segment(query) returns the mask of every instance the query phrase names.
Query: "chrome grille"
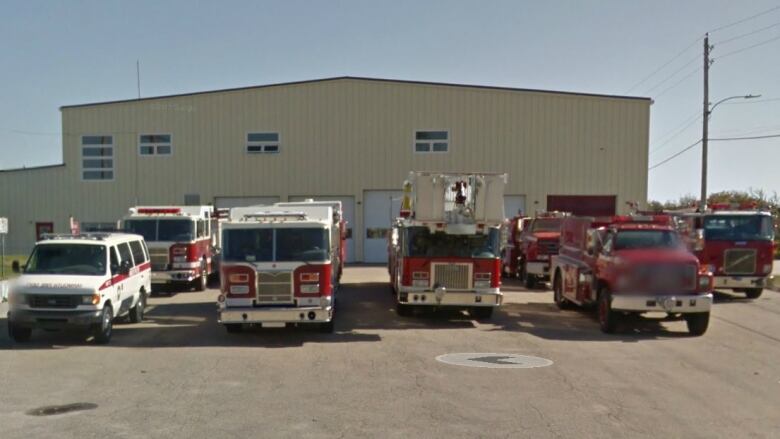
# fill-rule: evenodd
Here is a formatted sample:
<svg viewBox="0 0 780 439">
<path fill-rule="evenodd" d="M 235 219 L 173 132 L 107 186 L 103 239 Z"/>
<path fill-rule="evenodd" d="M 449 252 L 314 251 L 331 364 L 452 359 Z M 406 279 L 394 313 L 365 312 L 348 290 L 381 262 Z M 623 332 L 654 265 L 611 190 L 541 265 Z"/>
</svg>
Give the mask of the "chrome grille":
<svg viewBox="0 0 780 439">
<path fill-rule="evenodd" d="M 257 272 L 257 291 L 256 302 L 259 304 L 280 304 L 293 303 L 292 273 L 288 271 L 283 272 Z"/>
<path fill-rule="evenodd" d="M 686 291 L 694 290 L 697 285 L 697 267 L 692 264 L 650 264 L 636 267 L 632 273 L 631 283 L 633 284 L 632 288 L 638 291 L 653 292 L 663 292 Z"/>
<path fill-rule="evenodd" d="M 80 296 L 62 295 L 30 295 L 28 301 L 30 308 L 76 308 L 80 301 Z"/>
<path fill-rule="evenodd" d="M 538 243 L 539 253 L 544 254 L 553 255 L 558 254 L 559 248 L 559 240 L 539 240 Z"/>
<path fill-rule="evenodd" d="M 168 269 L 169 261 L 169 249 L 154 249 L 150 248 L 149 252 L 152 271 L 164 271 Z"/>
<path fill-rule="evenodd" d="M 727 274 L 753 274 L 756 272 L 757 254 L 756 249 L 729 249 L 724 252 L 724 264 L 723 271 Z"/>
<path fill-rule="evenodd" d="M 450 289 L 469 289 L 471 285 L 472 264 L 450 263 L 433 263 L 433 285 L 444 287 Z"/>
</svg>

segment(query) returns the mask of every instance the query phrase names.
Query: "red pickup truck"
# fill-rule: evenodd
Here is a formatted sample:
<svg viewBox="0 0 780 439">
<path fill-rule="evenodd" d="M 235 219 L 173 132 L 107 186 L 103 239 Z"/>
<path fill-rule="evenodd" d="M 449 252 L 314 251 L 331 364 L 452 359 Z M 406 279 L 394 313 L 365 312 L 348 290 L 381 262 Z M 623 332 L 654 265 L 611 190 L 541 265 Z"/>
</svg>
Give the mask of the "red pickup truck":
<svg viewBox="0 0 780 439">
<path fill-rule="evenodd" d="M 625 315 L 660 312 L 669 317 L 685 319 L 690 333 L 699 336 L 707 330 L 713 297 L 712 293 L 713 283 L 711 274 L 686 247 L 668 215 L 649 216 L 621 216 L 606 218 L 569 217 L 564 219 L 561 226 L 561 247 L 559 255 L 552 258 L 554 300 L 561 309 L 571 304 L 583 306 L 597 305 L 599 322 L 603 332 L 614 333 Z"/>
<path fill-rule="evenodd" d="M 516 217 L 510 220 L 508 242 L 503 254 L 503 273 L 508 276 L 516 276 L 525 283 L 526 288 L 535 288 L 540 282 L 548 282 L 550 278 L 550 258 L 558 253 L 561 221 L 566 215 L 558 212 L 539 213 L 535 218 Z"/>
</svg>

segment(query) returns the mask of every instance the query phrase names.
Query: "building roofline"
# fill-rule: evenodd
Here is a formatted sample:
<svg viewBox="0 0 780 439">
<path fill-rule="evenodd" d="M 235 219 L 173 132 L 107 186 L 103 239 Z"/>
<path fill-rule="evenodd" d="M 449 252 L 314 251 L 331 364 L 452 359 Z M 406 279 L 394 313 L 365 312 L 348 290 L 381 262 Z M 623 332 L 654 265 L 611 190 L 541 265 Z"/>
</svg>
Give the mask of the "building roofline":
<svg viewBox="0 0 780 439">
<path fill-rule="evenodd" d="M 164 95 L 134 99 L 129 99 L 99 102 L 60 106 L 60 110 L 74 108 L 123 103 L 137 102 L 181 97 L 248 90 L 295 85 L 308 84 L 340 80 L 352 80 L 420 85 L 467 88 L 491 90 L 540 93 L 603 98 L 638 100 L 653 102 L 651 98 L 647 97 L 603 94 L 550 90 L 521 88 L 455 83 L 378 78 L 351 76 L 339 76 L 316 79 L 278 83 L 203 91 L 168 95 Z"/>
<path fill-rule="evenodd" d="M 40 170 L 54 168 L 63 167 L 66 165 L 63 163 L 59 164 L 46 165 L 26 167 L 16 168 L 4 169 L 0 169 L 0 173 L 11 172 L 21 171 Z"/>
</svg>

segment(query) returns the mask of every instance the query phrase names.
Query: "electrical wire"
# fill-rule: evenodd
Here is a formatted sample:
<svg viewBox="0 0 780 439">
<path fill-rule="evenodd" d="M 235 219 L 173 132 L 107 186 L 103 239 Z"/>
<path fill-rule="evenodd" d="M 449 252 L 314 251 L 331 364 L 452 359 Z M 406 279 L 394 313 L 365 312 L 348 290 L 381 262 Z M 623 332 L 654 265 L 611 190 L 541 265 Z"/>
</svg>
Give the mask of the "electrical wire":
<svg viewBox="0 0 780 439">
<path fill-rule="evenodd" d="M 652 87 L 643 94 L 648 95 L 653 91 L 674 77 L 689 66 L 700 59 L 700 55 L 698 55 L 691 59 L 684 64 L 676 70 L 667 76 L 662 80 L 658 82 Z"/>
<path fill-rule="evenodd" d="M 715 43 L 715 45 L 724 45 L 747 36 L 753 35 L 761 32 L 775 27 L 780 26 L 780 22 L 778 22 L 773 24 L 753 31 L 732 37 Z"/>
<path fill-rule="evenodd" d="M 656 95 L 653 97 L 656 99 L 663 95 L 667 92 L 676 87 L 696 73 L 701 70 L 702 70 L 702 67 L 699 67 L 684 76 L 679 80 Z"/>
<path fill-rule="evenodd" d="M 687 130 L 691 126 L 695 123 L 700 121 L 702 117 L 701 111 L 697 113 L 691 118 L 686 119 L 683 123 L 677 126 L 676 128 L 660 138 L 661 139 L 665 139 L 662 143 L 658 144 L 648 152 L 651 154 L 655 153 L 663 149 L 675 138 Z M 667 134 L 675 133 L 672 136 L 667 138 Z"/>
<path fill-rule="evenodd" d="M 655 70 L 651 73 L 635 84 L 627 90 L 624 94 L 627 94 L 636 88 L 641 85 L 668 66 L 693 47 L 703 39 L 698 38 L 685 48 Z"/>
<path fill-rule="evenodd" d="M 761 16 L 765 15 L 774 11 L 780 9 L 780 5 L 771 8 L 762 12 L 756 14 L 725 25 L 720 26 L 709 31 L 709 33 L 713 33 L 733 26 L 746 22 Z"/>
<path fill-rule="evenodd" d="M 777 40 L 780 40 L 780 36 L 778 36 L 746 47 L 745 47 L 726 53 L 715 58 L 716 60 L 730 56 L 747 50 L 767 44 Z"/>
<path fill-rule="evenodd" d="M 774 134 L 770 135 L 756 136 L 738 137 L 718 138 L 709 138 L 708 141 L 724 141 L 747 140 L 761 139 L 776 138 L 780 138 L 780 134 Z"/>
<path fill-rule="evenodd" d="M 672 160 L 677 157 L 693 148 L 702 142 L 702 140 L 701 139 L 688 146 L 682 150 L 654 165 L 649 167 L 648 170 L 652 170 Z"/>
</svg>

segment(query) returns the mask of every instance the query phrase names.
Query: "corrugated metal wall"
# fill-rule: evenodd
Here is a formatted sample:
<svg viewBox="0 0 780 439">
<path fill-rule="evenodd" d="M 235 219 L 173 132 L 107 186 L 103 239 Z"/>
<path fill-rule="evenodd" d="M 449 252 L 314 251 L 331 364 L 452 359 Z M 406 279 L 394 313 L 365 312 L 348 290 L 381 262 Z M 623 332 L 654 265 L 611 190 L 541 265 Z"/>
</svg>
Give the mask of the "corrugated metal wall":
<svg viewBox="0 0 780 439">
<path fill-rule="evenodd" d="M 529 210 L 545 208 L 547 194 L 617 194 L 619 210 L 629 200 L 646 201 L 650 100 L 353 79 L 333 80 L 62 109 L 65 167 L 0 173 L 0 216 L 9 215 L 13 230 L 8 243 L 11 251 L 28 251 L 34 237 L 34 221 L 53 220 L 58 231 L 65 231 L 69 214 L 83 221 L 115 221 L 132 204 L 182 203 L 184 194 L 197 193 L 203 202 L 211 202 L 215 196 L 287 196 L 300 194 L 353 195 L 359 203 L 365 189 L 398 189 L 409 170 L 445 170 L 504 171 L 511 175 L 506 193 L 525 194 Z M 81 182 L 80 136 L 98 134 L 114 136 L 115 176 L 114 182 Z M 414 154 L 414 131 L 421 129 L 450 130 L 449 154 Z M 172 157 L 141 157 L 138 153 L 138 135 L 144 133 L 169 133 L 173 135 Z M 245 154 L 247 131 L 275 131 L 281 134 L 280 154 Z M 358 259 L 361 251 L 362 209 L 358 205 L 356 231 Z"/>
</svg>

